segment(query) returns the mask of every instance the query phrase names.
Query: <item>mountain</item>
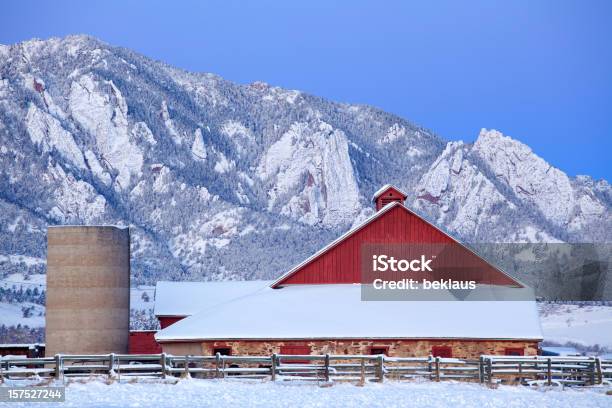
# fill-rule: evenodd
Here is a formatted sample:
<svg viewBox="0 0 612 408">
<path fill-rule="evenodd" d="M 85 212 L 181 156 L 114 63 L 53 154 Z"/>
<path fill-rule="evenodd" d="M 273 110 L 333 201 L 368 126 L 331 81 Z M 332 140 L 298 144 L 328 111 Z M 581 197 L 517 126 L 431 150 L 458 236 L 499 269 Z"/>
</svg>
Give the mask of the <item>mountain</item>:
<svg viewBox="0 0 612 408">
<path fill-rule="evenodd" d="M 159 279 L 249 279 L 274 277 L 374 212 L 369 197 L 384 183 L 394 183 L 410 194 L 406 204 L 439 226 L 468 242 L 610 242 L 612 237 L 612 190 L 607 180 L 596 181 L 587 176 L 569 177 L 533 153 L 527 146 L 496 131 L 483 129 L 474 143 L 449 142 L 420 126 L 372 107 L 331 102 L 318 97 L 257 82 L 247 85 L 235 84 L 212 74 L 187 72 L 84 35 L 33 41 L 0 47 L 0 277 L 19 272 L 25 275 L 44 272 L 47 224 L 116 224 L 132 226 L 132 266 L 134 283 L 152 283 Z"/>
</svg>

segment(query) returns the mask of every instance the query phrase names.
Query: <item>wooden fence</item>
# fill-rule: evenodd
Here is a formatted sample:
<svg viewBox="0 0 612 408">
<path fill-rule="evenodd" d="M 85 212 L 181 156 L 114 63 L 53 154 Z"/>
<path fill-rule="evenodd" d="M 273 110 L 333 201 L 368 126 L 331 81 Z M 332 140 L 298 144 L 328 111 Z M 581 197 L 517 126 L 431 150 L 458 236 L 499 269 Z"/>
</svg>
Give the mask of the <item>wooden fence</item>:
<svg viewBox="0 0 612 408">
<path fill-rule="evenodd" d="M 133 355 L 113 354 L 103 355 L 59 355 L 43 358 L 0 358 L 0 382 L 9 379 L 37 378 L 62 380 L 73 377 L 83 377 L 106 376 L 112 379 L 186 377 L 238 379 L 243 378 L 283 381 L 299 380 L 330 384 L 336 382 L 351 382 L 361 385 L 371 382 L 398 381 L 422 378 L 434 381 L 453 380 L 471 381 L 486 384 L 509 383 L 531 385 L 612 385 L 612 361 L 590 357 L 564 357 L 482 356 L 475 360 L 431 357 L 412 358 L 358 355 L 294 355 L 248 356 L 176 356 L 163 354 Z"/>
</svg>

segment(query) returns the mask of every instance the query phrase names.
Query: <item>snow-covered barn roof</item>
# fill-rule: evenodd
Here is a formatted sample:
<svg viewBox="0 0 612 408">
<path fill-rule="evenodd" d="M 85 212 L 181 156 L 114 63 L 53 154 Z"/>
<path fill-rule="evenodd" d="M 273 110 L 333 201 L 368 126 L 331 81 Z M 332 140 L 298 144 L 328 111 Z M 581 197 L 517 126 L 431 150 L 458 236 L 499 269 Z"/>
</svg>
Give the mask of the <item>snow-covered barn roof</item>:
<svg viewBox="0 0 612 408">
<path fill-rule="evenodd" d="M 271 281 L 263 281 L 236 281 L 182 282 L 159 281 L 156 286 L 155 293 L 155 303 L 154 312 L 156 316 L 190 316 L 206 308 L 220 304 L 254 292 L 270 285 Z"/>
<path fill-rule="evenodd" d="M 226 303 L 202 311 L 180 321 L 158 332 L 155 337 L 158 341 L 210 340 L 219 339 L 274 339 L 383 338 L 527 339 L 541 340 L 542 335 L 535 301 L 362 301 L 360 284 L 337 284 L 333 285 L 296 285 L 278 289 L 266 288 Z M 453 295 L 449 293 L 449 299 L 454 299 Z"/>
<path fill-rule="evenodd" d="M 0 348 L 23 348 L 27 347 L 31 349 L 35 348 L 36 347 L 45 347 L 45 343 L 0 343 Z"/>
</svg>

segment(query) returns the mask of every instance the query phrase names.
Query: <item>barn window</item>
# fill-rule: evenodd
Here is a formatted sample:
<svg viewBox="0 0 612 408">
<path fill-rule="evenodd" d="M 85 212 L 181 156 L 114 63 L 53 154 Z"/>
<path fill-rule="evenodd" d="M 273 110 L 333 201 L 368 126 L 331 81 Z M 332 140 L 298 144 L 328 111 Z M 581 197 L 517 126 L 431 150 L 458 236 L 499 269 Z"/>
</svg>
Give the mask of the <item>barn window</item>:
<svg viewBox="0 0 612 408">
<path fill-rule="evenodd" d="M 523 356 L 524 354 L 524 349 L 522 348 L 505 348 L 505 355 L 508 356 Z"/>
<path fill-rule="evenodd" d="M 280 346 L 280 354 L 289 355 L 311 355 L 311 350 L 310 346 L 292 345 Z M 306 360 L 287 360 L 283 362 L 281 358 L 281 362 L 286 363 L 295 363 L 304 364 L 309 362 Z"/>
<path fill-rule="evenodd" d="M 452 348 L 449 346 L 433 346 L 431 352 L 432 356 L 436 357 L 447 358 L 452 358 Z"/>
<path fill-rule="evenodd" d="M 213 353 L 215 356 L 218 352 L 220 355 L 229 356 L 231 355 L 231 348 L 229 347 L 217 347 L 213 349 Z"/>
<path fill-rule="evenodd" d="M 388 356 L 389 347 L 385 346 L 372 346 L 374 347 L 370 347 L 369 354 L 372 355 L 386 355 Z"/>
</svg>

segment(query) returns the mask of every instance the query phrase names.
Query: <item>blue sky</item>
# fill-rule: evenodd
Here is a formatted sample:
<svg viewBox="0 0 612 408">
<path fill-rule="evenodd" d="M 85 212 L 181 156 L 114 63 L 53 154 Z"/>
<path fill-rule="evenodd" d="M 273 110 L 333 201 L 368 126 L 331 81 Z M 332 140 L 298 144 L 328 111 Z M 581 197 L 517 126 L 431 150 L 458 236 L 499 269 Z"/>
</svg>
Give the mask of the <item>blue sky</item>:
<svg viewBox="0 0 612 408">
<path fill-rule="evenodd" d="M 148 56 L 188 70 L 212 72 L 242 84 L 260 80 L 283 87 L 301 90 L 337 101 L 370 104 L 399 115 L 437 132 L 443 138 L 473 141 L 482 127 L 497 129 L 528 144 L 539 155 L 571 175 L 586 174 L 611 180 L 612 114 L 612 1 L 420 1 L 273 1 L 171 1 L 164 2 L 108 1 L 18 1 L 3 4 L 0 16 L 0 43 L 9 44 L 36 37 L 43 38 L 79 33 L 90 34 L 112 44 L 129 47 Z"/>
</svg>

